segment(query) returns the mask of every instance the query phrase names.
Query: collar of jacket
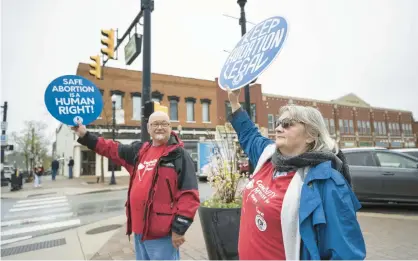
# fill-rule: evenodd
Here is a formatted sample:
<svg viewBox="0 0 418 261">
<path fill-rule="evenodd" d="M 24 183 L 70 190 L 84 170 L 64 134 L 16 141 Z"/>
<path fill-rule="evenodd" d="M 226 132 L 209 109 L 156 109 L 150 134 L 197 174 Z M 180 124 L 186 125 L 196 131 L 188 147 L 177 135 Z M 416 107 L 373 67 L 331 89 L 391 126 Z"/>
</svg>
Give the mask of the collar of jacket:
<svg viewBox="0 0 418 261">
<path fill-rule="evenodd" d="M 345 181 L 342 175 L 333 175 L 333 172 L 337 171 L 333 169 L 331 161 L 327 161 L 310 168 L 310 171 L 308 172 L 304 182 L 309 186 L 312 181 L 316 180 L 333 179 L 334 181 L 337 185 L 341 185 L 345 184 Z"/>
<path fill-rule="evenodd" d="M 184 143 L 178 136 L 174 131 L 171 131 L 170 136 L 166 144 L 166 146 L 170 146 L 175 145 L 180 147 L 184 147 Z M 150 141 L 147 141 L 148 145 L 152 145 L 152 140 L 148 140 Z"/>
<path fill-rule="evenodd" d="M 184 147 L 184 143 L 173 130 L 170 135 L 170 137 L 165 146 L 167 147 L 165 150 L 165 151 L 162 156 L 165 157 L 169 154 L 174 151 L 178 151 L 177 149 L 181 147 Z M 152 145 L 152 140 L 146 143 L 143 149 L 142 148 L 139 154 L 141 155 L 149 149 Z M 177 157 L 177 155 L 173 156 L 176 157 Z M 179 153 L 174 153 L 177 154 Z"/>
<path fill-rule="evenodd" d="M 323 208 L 318 206 L 322 205 L 321 190 L 319 184 L 312 181 L 319 180 L 332 179 L 337 186 L 344 185 L 345 181 L 342 175 L 338 175 L 337 176 L 338 172 L 332 168 L 331 161 L 327 161 L 310 168 L 305 178 L 301 193 L 300 205 L 299 220 L 300 224 L 312 213 L 314 212 L 313 219 L 313 223 L 314 225 L 322 223 L 326 223 Z"/>
</svg>

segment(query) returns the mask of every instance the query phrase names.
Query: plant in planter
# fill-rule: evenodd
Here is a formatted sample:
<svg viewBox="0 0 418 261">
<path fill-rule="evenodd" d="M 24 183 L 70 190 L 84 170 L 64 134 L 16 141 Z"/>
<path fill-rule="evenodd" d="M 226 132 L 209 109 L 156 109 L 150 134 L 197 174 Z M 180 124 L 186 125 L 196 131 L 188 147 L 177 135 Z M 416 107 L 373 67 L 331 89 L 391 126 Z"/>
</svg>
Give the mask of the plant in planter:
<svg viewBox="0 0 418 261">
<path fill-rule="evenodd" d="M 213 195 L 202 203 L 199 209 L 199 215 L 204 236 L 208 256 L 210 260 L 234 260 L 238 259 L 238 238 L 242 198 L 241 194 L 246 175 L 241 175 L 238 166 L 240 157 L 237 151 L 240 150 L 237 140 L 228 132 L 229 128 L 226 127 L 224 132 L 218 128 L 218 139 L 210 141 L 212 151 L 207 164 L 200 170 L 207 175 L 208 182 L 214 191 Z"/>
</svg>

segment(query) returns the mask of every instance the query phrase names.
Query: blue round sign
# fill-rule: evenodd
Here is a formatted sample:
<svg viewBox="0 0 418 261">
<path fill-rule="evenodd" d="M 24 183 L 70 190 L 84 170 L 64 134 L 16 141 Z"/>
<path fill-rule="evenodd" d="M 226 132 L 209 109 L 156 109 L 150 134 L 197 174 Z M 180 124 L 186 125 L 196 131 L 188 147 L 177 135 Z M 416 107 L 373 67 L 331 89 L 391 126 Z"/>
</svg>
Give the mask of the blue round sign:
<svg viewBox="0 0 418 261">
<path fill-rule="evenodd" d="M 228 57 L 221 71 L 218 81 L 219 87 L 225 90 L 225 86 L 227 86 L 233 90 L 239 89 L 250 83 L 260 76 L 275 59 L 281 49 L 287 34 L 288 26 L 286 20 L 282 17 L 276 16 L 267 19 L 261 22 L 254 27 L 242 37 Z"/>
<path fill-rule="evenodd" d="M 56 119 L 66 125 L 76 126 L 78 121 L 79 122 L 86 125 L 96 120 L 101 114 L 103 107 L 103 103 L 102 96 L 99 89 L 90 81 L 87 79 L 77 75 L 64 75 L 53 80 L 48 86 L 44 95 L 45 104 L 50 114 Z"/>
</svg>

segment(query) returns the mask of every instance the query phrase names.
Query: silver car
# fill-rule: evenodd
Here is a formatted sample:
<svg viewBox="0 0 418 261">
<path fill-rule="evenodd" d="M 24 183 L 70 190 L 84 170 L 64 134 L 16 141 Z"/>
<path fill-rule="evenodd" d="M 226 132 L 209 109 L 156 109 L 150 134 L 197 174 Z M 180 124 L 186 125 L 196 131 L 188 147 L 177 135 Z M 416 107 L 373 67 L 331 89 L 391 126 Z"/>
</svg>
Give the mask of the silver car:
<svg viewBox="0 0 418 261">
<path fill-rule="evenodd" d="M 403 148 L 401 149 L 392 149 L 393 151 L 400 152 L 402 153 L 407 154 L 416 158 L 418 158 L 418 148 Z"/>
<path fill-rule="evenodd" d="M 354 148 L 350 149 L 342 149 L 343 152 L 347 159 L 351 173 L 352 179 L 353 189 L 360 201 L 365 202 L 387 202 L 410 203 L 418 203 L 418 159 L 409 155 L 391 150 L 378 148 Z"/>
</svg>

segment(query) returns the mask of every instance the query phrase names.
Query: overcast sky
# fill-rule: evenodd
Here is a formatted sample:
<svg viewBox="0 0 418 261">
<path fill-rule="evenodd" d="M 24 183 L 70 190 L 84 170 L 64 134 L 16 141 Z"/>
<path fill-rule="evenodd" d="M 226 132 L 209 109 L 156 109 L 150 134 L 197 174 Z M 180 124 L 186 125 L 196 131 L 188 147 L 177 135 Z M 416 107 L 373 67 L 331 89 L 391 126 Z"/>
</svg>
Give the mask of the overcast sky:
<svg viewBox="0 0 418 261">
<path fill-rule="evenodd" d="M 411 110 L 418 119 L 418 29 L 418 0 L 249 0 L 246 7 L 248 21 L 256 23 L 275 15 L 286 17 L 289 27 L 288 35 L 280 55 L 259 80 L 263 87 L 263 92 L 324 100 L 331 100 L 353 92 L 373 106 Z M 49 124 L 51 135 L 59 123 L 49 115 L 44 104 L 44 92 L 48 84 L 56 77 L 67 74 L 75 74 L 79 62 L 89 63 L 89 56 L 100 54 L 100 29 L 119 28 L 119 37 L 127 28 L 140 9 L 140 0 L 1 0 L 1 103 L 9 101 L 9 133 L 22 127 L 25 120 L 42 120 Z M 236 19 L 225 17 L 224 14 L 238 17 L 240 12 L 236 0 L 156 0 L 152 20 L 152 72 L 213 80 L 217 77 L 228 55 L 224 50 L 232 50 L 240 38 L 241 30 Z M 142 66 L 142 55 L 130 66 L 124 65 L 123 48 L 118 60 L 109 62 L 108 66 L 140 70 Z M 248 23 L 247 31 L 253 26 Z"/>
</svg>

